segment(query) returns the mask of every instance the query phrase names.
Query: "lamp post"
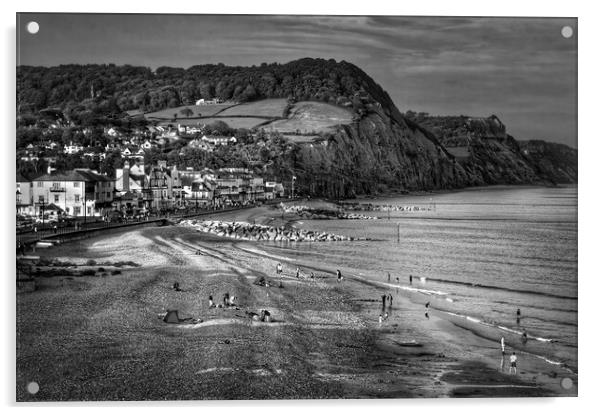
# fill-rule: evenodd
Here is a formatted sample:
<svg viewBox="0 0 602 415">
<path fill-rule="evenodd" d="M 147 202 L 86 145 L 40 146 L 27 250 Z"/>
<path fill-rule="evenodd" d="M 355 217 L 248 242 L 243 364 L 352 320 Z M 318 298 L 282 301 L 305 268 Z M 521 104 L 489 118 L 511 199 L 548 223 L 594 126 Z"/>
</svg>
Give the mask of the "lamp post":
<svg viewBox="0 0 602 415">
<path fill-rule="evenodd" d="M 21 200 L 20 196 L 21 194 L 20 188 L 19 190 L 17 187 L 16 194 L 16 216 L 18 216 L 18 210 Z M 20 247 L 20 242 L 21 238 L 19 232 L 17 232 L 17 237 L 18 247 Z M 18 225 L 18 222 L 15 223 Z"/>
</svg>

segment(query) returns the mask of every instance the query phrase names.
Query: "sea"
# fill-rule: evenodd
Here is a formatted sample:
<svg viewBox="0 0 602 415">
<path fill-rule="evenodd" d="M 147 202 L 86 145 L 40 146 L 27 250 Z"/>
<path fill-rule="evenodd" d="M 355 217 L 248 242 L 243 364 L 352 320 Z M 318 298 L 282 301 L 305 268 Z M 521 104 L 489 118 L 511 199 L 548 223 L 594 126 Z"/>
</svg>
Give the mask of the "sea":
<svg viewBox="0 0 602 415">
<path fill-rule="evenodd" d="M 456 319 L 460 318 L 486 330 L 480 330 L 493 340 L 505 336 L 516 343 L 520 341 L 522 350 L 555 365 L 577 373 L 578 268 L 577 223 L 577 186 L 553 187 L 498 186 L 450 192 L 356 200 L 352 202 L 420 208 L 421 210 L 381 212 L 359 212 L 372 216 L 379 216 L 378 220 L 301 220 L 296 226 L 311 230 L 318 230 L 359 238 L 355 241 L 318 243 L 269 243 L 263 246 L 269 251 L 293 259 L 310 257 L 323 268 L 339 269 L 354 276 L 389 284 L 412 294 L 411 298 L 429 302 L 431 308 Z M 523 332 L 527 332 L 527 342 L 522 341 Z M 517 309 L 521 317 L 517 321 Z"/>
</svg>

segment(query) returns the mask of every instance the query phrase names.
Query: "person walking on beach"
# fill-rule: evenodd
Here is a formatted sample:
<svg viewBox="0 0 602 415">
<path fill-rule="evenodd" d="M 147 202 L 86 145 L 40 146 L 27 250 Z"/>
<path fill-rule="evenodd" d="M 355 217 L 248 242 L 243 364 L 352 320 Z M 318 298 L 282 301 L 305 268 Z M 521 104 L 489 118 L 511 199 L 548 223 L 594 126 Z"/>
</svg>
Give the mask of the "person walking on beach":
<svg viewBox="0 0 602 415">
<path fill-rule="evenodd" d="M 297 279 L 300 278 L 300 270 L 298 266 L 296 269 L 296 277 Z"/>
<path fill-rule="evenodd" d="M 381 313 L 379 316 L 379 325 L 382 325 L 383 319 L 383 317 Z"/>
<path fill-rule="evenodd" d="M 390 293 L 389 295 L 389 306 L 392 307 L 393 299 L 392 295 Z"/>
<path fill-rule="evenodd" d="M 425 309 L 426 309 L 425 313 L 425 317 L 428 319 L 430 318 L 429 313 L 430 302 L 427 302 L 425 305 Z"/>
<path fill-rule="evenodd" d="M 282 273 L 282 267 L 281 263 L 278 263 L 276 269 L 276 271 L 277 275 L 283 274 Z"/>
<path fill-rule="evenodd" d="M 517 325 L 520 325 L 521 316 L 521 312 L 519 307 L 516 312 L 516 319 Z"/>
<path fill-rule="evenodd" d="M 337 269 L 336 274 L 337 272 L 337 281 L 340 282 L 341 282 L 343 278 L 340 270 Z"/>
<path fill-rule="evenodd" d="M 512 374 L 513 370 L 515 375 L 517 374 L 517 357 L 515 353 L 514 351 L 510 357 L 510 366 L 509 373 Z"/>
<path fill-rule="evenodd" d="M 526 344 L 528 339 L 528 336 L 526 330 L 524 330 L 522 334 L 522 339 L 521 337 L 522 344 Z"/>
<path fill-rule="evenodd" d="M 387 273 L 388 277 L 388 281 L 390 284 L 391 278 L 390 272 Z"/>
<path fill-rule="evenodd" d="M 500 371 L 503 371 L 505 362 L 505 340 L 503 336 L 502 336 L 500 341 L 501 347 L 501 354 Z"/>
<path fill-rule="evenodd" d="M 412 285 L 413 277 L 411 274 L 409 277 L 409 281 L 410 285 Z"/>
<path fill-rule="evenodd" d="M 382 301 L 382 308 L 384 309 L 386 305 L 386 295 L 383 294 L 381 297 Z"/>
</svg>

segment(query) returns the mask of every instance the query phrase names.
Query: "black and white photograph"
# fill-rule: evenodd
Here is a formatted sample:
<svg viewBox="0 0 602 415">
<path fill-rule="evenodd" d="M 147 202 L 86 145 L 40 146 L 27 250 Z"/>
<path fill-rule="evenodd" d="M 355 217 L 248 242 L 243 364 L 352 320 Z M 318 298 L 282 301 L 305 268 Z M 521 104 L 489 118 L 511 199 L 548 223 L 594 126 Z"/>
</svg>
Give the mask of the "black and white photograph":
<svg viewBox="0 0 602 415">
<path fill-rule="evenodd" d="M 578 334 L 578 16 L 536 17 L 297 14 L 153 14 L 20 12 L 16 14 L 16 93 L 15 196 L 16 301 L 15 402 L 270 400 L 577 397 L 579 389 Z"/>
</svg>

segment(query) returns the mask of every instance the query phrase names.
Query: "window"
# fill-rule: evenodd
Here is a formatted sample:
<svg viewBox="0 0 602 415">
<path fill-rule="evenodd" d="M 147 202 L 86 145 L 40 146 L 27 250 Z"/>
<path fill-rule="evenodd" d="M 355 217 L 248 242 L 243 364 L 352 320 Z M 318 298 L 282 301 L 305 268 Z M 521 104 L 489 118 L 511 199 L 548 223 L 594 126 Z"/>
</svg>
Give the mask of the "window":
<svg viewBox="0 0 602 415">
<path fill-rule="evenodd" d="M 54 195 L 54 202 L 57 203 L 59 202 L 59 195 Z"/>
<path fill-rule="evenodd" d="M 80 202 L 80 196 L 79 194 L 75 194 L 74 197 L 75 202 L 78 203 Z"/>
<path fill-rule="evenodd" d="M 97 191 L 95 194 L 95 199 L 99 199 L 99 194 Z"/>
<path fill-rule="evenodd" d="M 78 188 L 80 187 L 80 182 L 73 182 L 73 187 Z"/>
<path fill-rule="evenodd" d="M 39 203 L 44 203 L 44 197 L 43 195 L 39 195 L 38 198 Z"/>
<path fill-rule="evenodd" d="M 106 192 L 106 198 L 110 198 L 111 197 L 111 193 L 110 192 Z"/>
<path fill-rule="evenodd" d="M 74 210 L 74 215 L 77 216 L 81 214 L 81 208 L 78 206 L 77 206 L 73 208 Z"/>
<path fill-rule="evenodd" d="M 60 183 L 56 182 L 53 182 L 52 187 L 54 188 L 58 188 L 60 187 Z"/>
<path fill-rule="evenodd" d="M 38 181 L 37 183 L 37 187 L 43 187 L 43 183 L 42 181 Z"/>
</svg>

